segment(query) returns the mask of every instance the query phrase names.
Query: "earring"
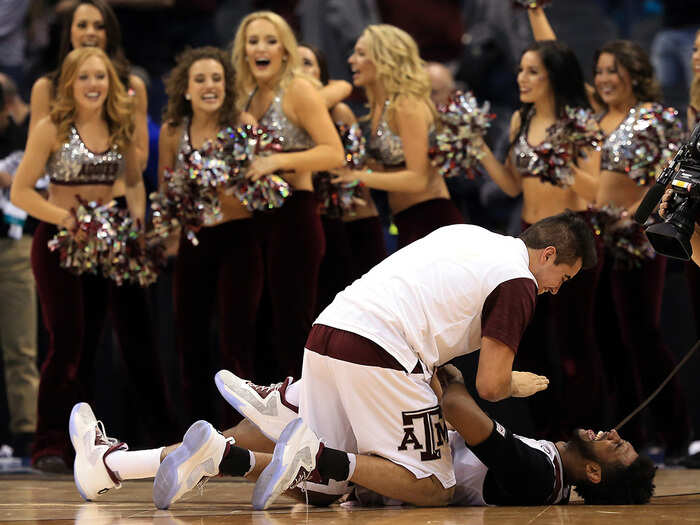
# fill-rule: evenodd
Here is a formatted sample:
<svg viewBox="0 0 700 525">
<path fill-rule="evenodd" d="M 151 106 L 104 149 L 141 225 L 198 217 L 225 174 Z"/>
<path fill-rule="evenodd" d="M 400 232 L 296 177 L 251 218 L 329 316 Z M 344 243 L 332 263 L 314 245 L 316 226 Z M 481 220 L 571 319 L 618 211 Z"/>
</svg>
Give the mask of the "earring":
<svg viewBox="0 0 700 525">
<path fill-rule="evenodd" d="M 283 62 L 287 62 L 287 56 L 284 56 L 282 60 Z"/>
<path fill-rule="evenodd" d="M 185 99 L 189 101 L 190 99 L 191 101 L 191 96 L 188 92 L 186 95 L 185 93 Z"/>
</svg>

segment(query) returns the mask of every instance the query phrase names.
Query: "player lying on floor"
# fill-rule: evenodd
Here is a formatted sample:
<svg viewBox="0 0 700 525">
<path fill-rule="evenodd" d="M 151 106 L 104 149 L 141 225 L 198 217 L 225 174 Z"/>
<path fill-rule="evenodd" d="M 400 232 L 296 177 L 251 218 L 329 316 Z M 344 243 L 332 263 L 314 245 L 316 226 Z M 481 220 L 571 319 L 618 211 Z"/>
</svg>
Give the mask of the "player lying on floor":
<svg viewBox="0 0 700 525">
<path fill-rule="evenodd" d="M 144 451 L 129 451 L 126 445 L 106 436 L 87 403 L 79 403 L 73 409 L 70 420 L 70 436 L 76 450 L 75 483 L 83 499 L 92 500 L 128 479 L 155 477 L 153 500 L 159 508 L 167 508 L 203 479 L 214 476 L 242 476 L 257 481 L 255 492 L 260 502 L 269 505 L 279 494 L 303 481 L 307 493 L 288 490 L 287 494 L 314 504 L 329 504 L 346 485 L 349 493 L 355 481 L 355 496 L 363 504 L 384 504 L 401 490 L 384 491 L 384 496 L 358 486 L 355 455 L 325 447 L 297 416 L 294 404 L 301 383 L 288 380 L 272 387 L 262 387 L 243 380 L 225 370 L 216 375 L 217 386 L 226 399 L 254 423 L 257 428 L 247 420 L 221 434 L 205 421 L 198 421 L 189 428 L 181 444 Z M 515 435 L 484 413 L 469 394 L 457 369 L 448 365 L 438 373 L 443 387 L 442 405 L 446 418 L 455 429 L 447 434 L 436 430 L 435 439 L 449 439 L 457 482 L 450 505 L 548 505 L 568 502 L 571 486 L 590 504 L 639 504 L 648 502 L 653 493 L 655 469 L 649 458 L 639 455 L 630 443 L 621 439 L 616 431 L 594 433 L 590 430 L 576 430 L 568 442 L 539 441 Z M 273 454 L 269 453 L 275 445 L 264 436 L 279 440 Z"/>
</svg>

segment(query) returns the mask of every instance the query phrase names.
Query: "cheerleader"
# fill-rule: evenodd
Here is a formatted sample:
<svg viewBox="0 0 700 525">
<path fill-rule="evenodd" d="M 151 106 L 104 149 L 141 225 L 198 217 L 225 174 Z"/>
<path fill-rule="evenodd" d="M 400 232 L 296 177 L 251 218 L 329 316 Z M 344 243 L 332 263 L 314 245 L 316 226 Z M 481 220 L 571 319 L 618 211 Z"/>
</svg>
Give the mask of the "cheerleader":
<svg viewBox="0 0 700 525">
<path fill-rule="evenodd" d="M 292 194 L 279 209 L 256 213 L 265 259 L 265 281 L 270 294 L 272 334 L 275 348 L 274 363 L 281 375 L 299 376 L 304 345 L 315 314 L 319 266 L 325 249 L 324 238 L 317 202 L 313 193 L 312 172 L 328 170 L 342 166 L 344 161 L 342 146 L 322 96 L 301 71 L 297 43 L 290 27 L 279 15 L 268 11 L 250 13 L 243 19 L 235 35 L 232 58 L 236 74 L 236 98 L 239 109 L 248 111 L 258 123 L 283 140 L 282 152 L 256 159 L 247 170 L 247 176 L 252 183 L 266 175 L 280 173 L 292 188 Z"/>
<path fill-rule="evenodd" d="M 173 289 L 176 342 L 182 370 L 184 412 L 191 418 L 214 419 L 226 425 L 233 421 L 221 414 L 231 414 L 229 409 L 217 415 L 210 401 L 215 394 L 211 378 L 218 369 L 230 367 L 252 376 L 255 344 L 255 320 L 262 287 L 262 256 L 251 212 L 246 209 L 237 198 L 219 191 L 220 212 L 196 233 L 198 244 L 194 245 L 182 234 L 176 259 Z M 217 48 L 204 47 L 185 51 L 180 56 L 166 83 L 168 98 L 159 139 L 159 175 L 162 185 L 164 168 L 182 169 L 186 159 L 225 128 L 247 123 L 237 110 L 235 104 L 233 68 L 226 54 Z M 211 312 L 217 311 L 219 356 L 212 364 L 208 356 Z"/>
<path fill-rule="evenodd" d="M 444 180 L 431 165 L 428 155 L 429 147 L 435 144 L 436 130 L 436 111 L 430 98 L 431 86 L 416 44 L 412 37 L 400 29 L 390 25 L 369 25 L 357 41 L 353 53 L 348 60 L 353 72 L 353 85 L 364 88 L 368 99 L 370 111 L 366 118 L 371 128 L 367 136 L 369 154 L 376 162 L 366 170 L 340 170 L 334 182 L 348 182 L 358 179 L 369 187 L 389 191 L 389 204 L 398 233 L 398 246 L 402 247 L 442 226 L 464 222 L 463 218 L 451 200 Z"/>
<path fill-rule="evenodd" d="M 343 210 L 339 204 L 327 203 L 322 219 L 326 242 L 326 251 L 319 274 L 319 296 L 317 309 L 318 313 L 331 302 L 337 293 L 362 275 L 386 257 L 386 251 L 381 223 L 377 210 L 369 190 L 366 186 L 360 186 L 350 210 Z M 324 54 L 319 50 L 309 45 L 299 45 L 303 71 L 326 87 L 329 83 L 329 75 Z M 331 116 L 337 126 L 346 128 L 357 124 L 357 119 L 349 106 L 341 101 L 329 108 Z M 315 175 L 317 192 L 330 186 L 329 173 L 323 172 Z M 319 196 L 322 200 L 329 200 L 322 190 Z"/>
<path fill-rule="evenodd" d="M 523 231 L 535 222 L 569 209 L 586 219 L 588 207 L 596 198 L 600 155 L 590 147 L 581 150 L 573 144 L 558 144 L 575 156 L 562 171 L 567 177 L 558 178 L 550 174 L 547 153 L 541 146 L 555 140 L 551 134 L 567 117 L 567 108 L 580 108 L 590 110 L 581 68 L 573 52 L 566 46 L 557 42 L 537 42 L 530 45 L 522 55 L 517 77 L 522 107 L 512 116 L 510 128 L 510 144 L 505 165 L 498 161 L 488 147 L 483 145 L 484 157 L 480 160 L 488 173 L 505 193 L 512 197 L 523 194 L 523 205 L 521 218 Z M 530 401 L 535 427 L 541 436 L 557 440 L 569 434 L 576 422 L 605 427 L 599 407 L 606 395 L 606 386 L 603 379 L 601 358 L 596 344 L 593 311 L 600 268 L 595 267 L 581 271 L 578 279 L 555 296 L 539 297 L 535 315 L 523 338 L 518 358 L 521 368 L 547 375 L 551 382 L 549 392 Z M 597 128 L 591 111 L 589 124 Z"/>
<path fill-rule="evenodd" d="M 99 345 L 108 305 L 108 297 L 115 284 L 103 277 L 85 274 L 76 275 L 61 267 L 58 253 L 49 250 L 48 243 L 61 227 L 71 231 L 77 227 L 71 209 L 78 208 L 79 200 L 110 202 L 114 181 L 120 176 L 124 176 L 126 197 L 131 216 L 143 222 L 145 207 L 144 187 L 140 174 L 138 152 L 132 140 L 134 132 L 130 101 L 115 69 L 105 53 L 97 47 L 84 47 L 71 51 L 64 59 L 58 81 L 55 99 L 50 114 L 37 122 L 30 133 L 24 157 L 17 171 L 11 194 L 13 203 L 41 221 L 34 235 L 31 258 L 45 325 L 50 335 L 49 349 L 41 370 L 38 404 L 38 422 L 33 454 L 33 465 L 46 470 L 65 470 L 72 460 L 72 448 L 65 431 L 65 420 L 74 404 L 81 399 L 95 399 L 95 354 Z M 46 174 L 50 179 L 48 200 L 35 191 L 35 183 Z"/>
<path fill-rule="evenodd" d="M 666 158 L 672 155 L 673 140 L 679 140 L 678 131 L 683 127 L 675 116 L 660 105 L 661 91 L 648 56 L 641 46 L 631 41 L 617 40 L 605 44 L 594 56 L 594 87 L 590 90 L 593 106 L 600 110 L 599 125 L 606 137 L 602 145 L 600 181 L 595 200 L 596 208 L 611 210 L 613 219 L 603 233 L 606 242 L 600 290 L 603 299 L 598 303 L 608 310 L 596 312 L 599 321 L 605 328 L 600 337 L 601 350 L 611 387 L 616 386 L 613 399 L 617 418 L 621 418 L 635 408 L 660 384 L 675 365 L 675 358 L 663 340 L 660 327 L 660 315 L 667 259 L 655 255 L 641 229 L 630 217 L 636 210 Z M 655 435 L 649 435 L 641 418 L 634 419 L 628 424 L 632 439 L 641 444 L 656 442 L 674 453 L 683 453 L 689 437 L 690 425 L 686 402 L 678 378 L 674 377 L 650 407 L 654 422 Z M 536 40 L 556 38 L 542 8 L 528 10 Z"/>
<path fill-rule="evenodd" d="M 133 140 L 140 173 L 145 169 L 149 152 L 149 141 L 147 121 L 147 92 L 143 81 L 135 75 L 129 73 L 129 64 L 124 55 L 122 44 L 121 30 L 116 16 L 111 7 L 102 0 L 79 0 L 64 14 L 58 57 L 59 69 L 37 80 L 32 88 L 30 103 L 30 132 L 40 120 L 49 115 L 51 105 L 55 100 L 61 64 L 70 50 L 85 47 L 96 47 L 102 49 L 110 59 L 121 82 L 125 87 L 130 100 L 134 127 Z M 172 433 L 162 434 L 160 429 L 167 429 L 176 426 L 173 408 L 169 399 L 160 361 L 150 298 L 147 289 L 135 284 L 126 283 L 121 286 L 112 288 L 109 299 L 109 307 L 112 323 L 115 328 L 118 343 L 124 355 L 131 382 L 136 386 L 146 418 L 150 421 L 160 421 L 161 424 L 148 426 L 150 438 L 155 442 L 163 438 L 172 438 Z M 119 207 L 126 209 L 124 178 L 119 176 L 112 186 L 112 195 Z"/>
</svg>

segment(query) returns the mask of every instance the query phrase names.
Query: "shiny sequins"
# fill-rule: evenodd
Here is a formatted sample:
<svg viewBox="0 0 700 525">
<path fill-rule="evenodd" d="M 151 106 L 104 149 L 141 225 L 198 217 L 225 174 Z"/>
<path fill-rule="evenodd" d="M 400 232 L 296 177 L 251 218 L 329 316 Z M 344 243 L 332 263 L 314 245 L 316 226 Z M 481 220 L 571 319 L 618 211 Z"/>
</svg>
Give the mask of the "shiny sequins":
<svg viewBox="0 0 700 525">
<path fill-rule="evenodd" d="M 308 133 L 302 128 L 291 122 L 287 117 L 282 108 L 282 91 L 278 91 L 273 100 L 270 106 L 263 116 L 259 120 L 259 125 L 267 130 L 275 136 L 279 138 L 282 151 L 297 151 L 310 149 L 315 145 Z"/>
<path fill-rule="evenodd" d="M 599 150 L 604 136 L 599 129 L 591 110 L 586 108 L 566 106 L 561 117 L 546 130 L 546 138 L 536 146 L 531 146 L 527 140 L 527 133 L 529 122 L 534 114 L 534 106 L 529 112 L 526 118 L 526 124 L 516 141 L 513 148 L 513 163 L 522 177 L 538 177 L 544 182 L 563 188 L 571 186 L 574 182 L 574 175 L 571 168 L 571 163 L 578 151 L 588 148 Z"/>
<path fill-rule="evenodd" d="M 112 185 L 125 166 L 124 157 L 116 145 L 104 153 L 94 153 L 87 148 L 75 127 L 71 125 L 69 139 L 58 150 L 51 155 L 46 167 L 46 173 L 53 184 L 101 184 Z"/>
<path fill-rule="evenodd" d="M 438 107 L 438 117 L 442 124 L 441 132 L 436 136 L 437 144 L 428 151 L 432 164 L 438 168 L 438 173 L 447 178 L 457 176 L 463 176 L 467 178 L 474 178 L 476 167 L 479 161 L 486 154 L 480 145 L 496 115 L 490 112 L 490 102 L 485 102 L 481 107 L 471 92 L 463 93 L 457 90 L 450 98 L 446 104 Z"/>
<path fill-rule="evenodd" d="M 384 165 L 390 167 L 405 164 L 405 156 L 401 138 L 391 130 L 385 116 L 390 101 L 386 100 L 376 131 L 369 134 L 368 145 L 367 149 L 368 155 Z M 436 137 L 434 127 L 431 127 L 429 134 L 429 147 L 434 147 L 436 144 Z"/>
<path fill-rule="evenodd" d="M 626 118 L 606 139 L 602 148 L 601 169 L 624 173 L 641 185 L 645 185 L 655 178 L 678 149 L 683 138 L 682 124 L 675 109 L 665 108 L 657 103 L 633 107 Z"/>
</svg>

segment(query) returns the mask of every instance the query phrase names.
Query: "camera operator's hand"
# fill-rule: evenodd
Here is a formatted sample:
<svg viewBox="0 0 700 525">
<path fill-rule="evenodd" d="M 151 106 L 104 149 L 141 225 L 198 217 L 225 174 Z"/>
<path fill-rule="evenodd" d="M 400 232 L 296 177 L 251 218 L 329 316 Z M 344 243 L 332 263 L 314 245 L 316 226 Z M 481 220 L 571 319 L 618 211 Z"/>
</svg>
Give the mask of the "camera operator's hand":
<svg viewBox="0 0 700 525">
<path fill-rule="evenodd" d="M 659 213 L 662 218 L 665 219 L 671 210 L 671 208 L 673 197 L 673 189 L 669 187 L 666 190 L 662 198 L 659 208 Z"/>
</svg>

